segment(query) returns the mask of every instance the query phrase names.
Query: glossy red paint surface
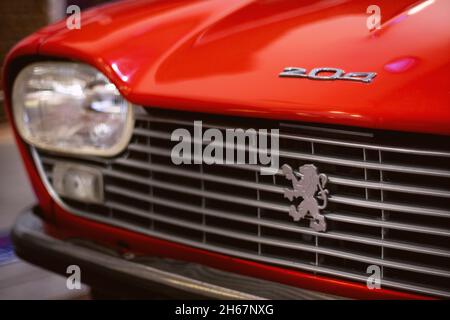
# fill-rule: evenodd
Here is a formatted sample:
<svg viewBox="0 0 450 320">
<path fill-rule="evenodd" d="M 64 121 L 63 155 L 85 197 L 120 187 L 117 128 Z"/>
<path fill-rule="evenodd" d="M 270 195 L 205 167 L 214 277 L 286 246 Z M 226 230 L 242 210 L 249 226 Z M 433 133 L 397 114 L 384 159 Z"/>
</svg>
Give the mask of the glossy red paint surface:
<svg viewBox="0 0 450 320">
<path fill-rule="evenodd" d="M 448 17 L 450 2 L 446 0 L 436 0 L 418 12 L 414 8 L 424 2 L 415 0 L 378 1 L 383 13 L 381 30 L 369 31 L 366 26 L 367 8 L 374 1 L 366 0 L 302 1 L 298 0 L 266 1 L 229 0 L 225 1 L 154 1 L 151 5 L 146 1 L 128 2 L 87 12 L 82 18 L 82 30 L 62 29 L 43 43 L 39 50 L 44 55 L 67 57 L 94 65 L 110 76 L 129 100 L 138 104 L 293 120 L 329 123 L 387 129 L 450 134 L 450 107 L 449 84 L 450 21 Z M 362 71 L 379 73 L 372 84 L 337 81 L 317 81 L 277 77 L 283 68 L 290 66 L 303 67 L 309 70 L 315 67 L 333 67 L 355 72 Z"/>
<path fill-rule="evenodd" d="M 96 67 L 108 76 L 131 102 L 143 105 L 218 113 L 293 120 L 450 135 L 449 63 L 450 41 L 450 20 L 446 19 L 450 8 L 450 1 L 436 0 L 421 10 L 416 10 L 423 0 L 378 1 L 382 9 L 382 25 L 380 30 L 370 32 L 366 27 L 366 9 L 373 1 L 334 0 L 330 1 L 251 1 L 239 0 L 217 1 L 180 1 L 139 1 L 119 3 L 92 10 L 82 14 L 82 30 L 67 30 L 64 22 L 43 29 L 18 44 L 7 57 L 3 80 L 7 106 L 10 99 L 8 76 L 15 71 L 13 67 L 18 58 L 39 55 L 83 61 Z M 50 222 L 48 229 L 62 236 L 81 235 L 113 246 L 119 241 L 128 243 L 131 249 L 141 253 L 154 254 L 206 264 L 214 267 L 320 291 L 356 298 L 419 298 L 419 296 L 387 290 L 370 290 L 360 284 L 311 275 L 216 254 L 144 236 L 77 217 L 65 212 L 54 203 L 40 180 L 26 147 L 18 137 L 17 141 L 41 207 Z M 335 67 L 350 72 L 378 72 L 372 84 L 338 81 L 312 81 L 304 79 L 279 78 L 277 74 L 290 65 L 310 69 L 317 67 Z"/>
</svg>

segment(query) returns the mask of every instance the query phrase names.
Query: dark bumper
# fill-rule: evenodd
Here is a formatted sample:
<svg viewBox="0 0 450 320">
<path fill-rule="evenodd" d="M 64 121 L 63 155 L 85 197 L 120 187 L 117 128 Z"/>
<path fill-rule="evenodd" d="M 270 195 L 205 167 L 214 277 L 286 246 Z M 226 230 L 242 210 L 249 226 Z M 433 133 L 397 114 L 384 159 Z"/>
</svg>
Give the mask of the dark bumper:
<svg viewBox="0 0 450 320">
<path fill-rule="evenodd" d="M 66 270 L 69 265 L 78 265 L 81 270 L 81 281 L 103 292 L 113 292 L 120 297 L 169 298 L 185 298 L 189 299 L 198 298 L 227 299 L 330 299 L 330 296 L 280 284 L 226 272 L 196 264 L 153 257 L 141 258 L 124 257 L 106 248 L 82 240 L 64 241 L 51 237 L 44 232 L 42 220 L 35 213 L 33 208 L 21 214 L 14 227 L 12 235 L 15 249 L 17 255 L 27 261 L 60 274 L 67 276 Z"/>
</svg>

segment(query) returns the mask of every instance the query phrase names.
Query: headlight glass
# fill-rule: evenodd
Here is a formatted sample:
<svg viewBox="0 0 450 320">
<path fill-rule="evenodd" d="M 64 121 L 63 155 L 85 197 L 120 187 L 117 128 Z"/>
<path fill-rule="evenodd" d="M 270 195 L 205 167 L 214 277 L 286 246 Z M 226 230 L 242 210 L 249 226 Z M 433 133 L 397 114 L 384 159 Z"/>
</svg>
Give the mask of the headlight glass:
<svg viewBox="0 0 450 320">
<path fill-rule="evenodd" d="M 104 75 L 88 65 L 68 62 L 39 62 L 27 66 L 18 74 L 13 87 L 13 109 L 15 121 L 21 136 L 29 143 L 43 149 L 59 152 L 81 154 L 111 156 L 120 153 L 127 145 L 132 133 L 133 122 L 132 105 L 123 98 L 115 86 Z"/>
</svg>

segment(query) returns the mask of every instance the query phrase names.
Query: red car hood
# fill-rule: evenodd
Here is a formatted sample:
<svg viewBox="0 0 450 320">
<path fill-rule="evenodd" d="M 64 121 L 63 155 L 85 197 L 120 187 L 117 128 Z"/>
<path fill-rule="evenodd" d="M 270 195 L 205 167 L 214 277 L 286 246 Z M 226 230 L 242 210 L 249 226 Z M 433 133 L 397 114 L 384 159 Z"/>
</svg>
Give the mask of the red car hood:
<svg viewBox="0 0 450 320">
<path fill-rule="evenodd" d="M 450 0 L 417 0 L 380 1 L 382 24 L 379 30 L 369 31 L 366 25 L 368 16 L 367 8 L 373 1 L 328 0 L 324 1 L 258 1 L 228 0 L 224 1 L 127 1 L 87 11 L 81 16 L 81 30 L 68 30 L 61 21 L 58 31 L 45 39 L 38 49 L 40 54 L 74 59 L 94 65 L 108 76 L 131 102 L 142 105 L 313 122 L 332 123 L 365 127 L 432 133 L 450 134 L 449 64 L 450 40 Z M 331 67 L 343 69 L 347 72 L 376 72 L 377 76 L 371 84 L 345 81 L 317 81 L 301 78 L 281 78 L 277 75 L 287 66 L 303 67 L 309 70 L 316 67 Z"/>
</svg>

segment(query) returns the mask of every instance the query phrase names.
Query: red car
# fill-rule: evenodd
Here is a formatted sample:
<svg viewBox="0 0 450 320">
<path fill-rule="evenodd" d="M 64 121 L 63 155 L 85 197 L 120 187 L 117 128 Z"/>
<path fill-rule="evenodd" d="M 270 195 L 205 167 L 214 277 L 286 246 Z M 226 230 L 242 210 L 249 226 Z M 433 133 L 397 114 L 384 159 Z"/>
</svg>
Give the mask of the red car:
<svg viewBox="0 0 450 320">
<path fill-rule="evenodd" d="M 83 281 L 102 294 L 162 297 L 255 298 L 308 298 L 411 299 L 450 298 L 450 102 L 449 98 L 450 2 L 445 0 L 422 0 L 374 1 L 289 1 L 195 1 L 179 0 L 175 1 L 124 1 L 98 7 L 80 14 L 80 28 L 70 28 L 65 20 L 40 30 L 19 43 L 7 56 L 3 77 L 6 106 L 38 203 L 19 218 L 12 234 L 18 256 L 63 275 L 70 265 L 79 265 Z M 217 161 L 217 152 L 205 158 L 206 146 L 235 128 L 259 133 L 267 145 L 258 144 L 254 155 L 260 163 Z M 175 139 L 176 132 L 192 135 L 193 159 L 173 154 L 181 136 Z M 267 154 L 269 137 L 274 172 L 262 174 L 262 153 Z M 227 140 L 220 152 L 233 154 L 240 148 Z M 242 148 L 247 161 L 255 149 L 250 142 Z M 204 141 L 207 129 L 212 135 Z"/>
</svg>

